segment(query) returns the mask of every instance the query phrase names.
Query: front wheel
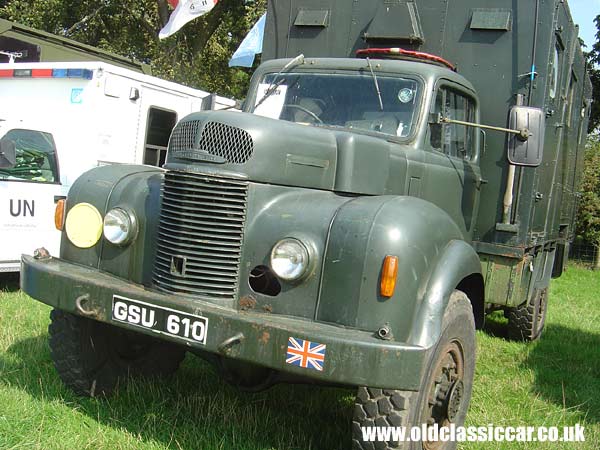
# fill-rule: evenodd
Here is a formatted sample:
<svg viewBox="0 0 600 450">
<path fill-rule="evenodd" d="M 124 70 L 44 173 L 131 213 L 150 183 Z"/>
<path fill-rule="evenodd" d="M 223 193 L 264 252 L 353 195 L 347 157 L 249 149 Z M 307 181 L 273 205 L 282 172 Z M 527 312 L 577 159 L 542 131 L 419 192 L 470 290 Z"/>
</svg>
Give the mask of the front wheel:
<svg viewBox="0 0 600 450">
<path fill-rule="evenodd" d="M 471 304 L 465 293 L 455 290 L 452 294 L 443 319 L 441 337 L 432 352 L 418 392 L 378 389 L 362 387 L 358 389 L 353 420 L 353 446 L 355 450 L 388 449 L 396 448 L 405 449 L 448 450 L 456 448 L 456 442 L 412 442 L 391 440 L 386 442 L 365 440 L 365 430 L 369 427 L 404 427 L 406 436 L 410 436 L 410 427 L 425 425 L 429 427 L 447 427 L 453 424 L 457 426 L 463 426 L 470 400 L 475 367 L 475 324 Z"/>
<path fill-rule="evenodd" d="M 79 395 L 92 397 L 110 394 L 121 380 L 131 377 L 167 376 L 175 372 L 185 355 L 185 349 L 174 344 L 156 339 L 137 333 L 54 309 L 50 314 L 51 321 L 49 328 L 49 344 L 53 361 L 59 375 L 64 384 Z"/>
</svg>

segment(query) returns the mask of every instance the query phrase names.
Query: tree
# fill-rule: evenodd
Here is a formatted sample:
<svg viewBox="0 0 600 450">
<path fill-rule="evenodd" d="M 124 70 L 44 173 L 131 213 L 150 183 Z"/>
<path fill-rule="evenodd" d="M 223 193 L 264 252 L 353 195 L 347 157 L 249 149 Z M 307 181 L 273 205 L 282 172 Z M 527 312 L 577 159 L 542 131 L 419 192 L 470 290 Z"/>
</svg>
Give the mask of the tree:
<svg viewBox="0 0 600 450">
<path fill-rule="evenodd" d="M 596 16 L 595 21 L 597 27 L 596 40 L 590 52 L 586 56 L 591 64 L 590 67 L 589 72 L 593 88 L 593 100 L 590 117 L 588 132 L 591 133 L 600 125 L 600 48 L 600 14 Z"/>
<path fill-rule="evenodd" d="M 156 76 L 223 95 L 240 98 L 244 95 L 252 72 L 247 69 L 229 68 L 227 62 L 245 35 L 266 9 L 266 0 L 220 0 L 210 13 L 191 22 L 173 36 L 159 42 L 158 33 L 168 19 L 170 11 L 166 0 L 10 0 L 0 3 L 0 17 L 60 35 L 150 64 Z"/>
<path fill-rule="evenodd" d="M 589 136 L 586 148 L 584 168 L 581 189 L 582 194 L 577 214 L 577 235 L 596 248 L 596 259 L 594 265 L 595 270 L 600 269 L 600 137 L 596 136 Z"/>
</svg>

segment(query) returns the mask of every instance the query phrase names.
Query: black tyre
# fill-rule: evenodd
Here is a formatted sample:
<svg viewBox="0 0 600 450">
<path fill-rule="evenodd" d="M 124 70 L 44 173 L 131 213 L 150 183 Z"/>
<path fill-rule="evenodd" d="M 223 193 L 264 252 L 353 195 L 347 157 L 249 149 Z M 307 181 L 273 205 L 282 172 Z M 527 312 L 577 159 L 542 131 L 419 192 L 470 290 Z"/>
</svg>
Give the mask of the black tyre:
<svg viewBox="0 0 600 450">
<path fill-rule="evenodd" d="M 471 304 L 465 293 L 454 290 L 444 315 L 441 336 L 430 356 L 427 369 L 421 382 L 420 392 L 359 388 L 356 400 L 353 421 L 353 448 L 357 450 L 398 448 L 405 449 L 450 450 L 456 448 L 456 442 L 424 442 L 420 443 L 398 442 L 363 442 L 361 427 L 375 426 L 382 427 L 406 427 L 406 433 L 410 432 L 410 427 L 425 424 L 429 426 L 449 426 L 453 423 L 457 426 L 463 426 L 470 400 L 475 366 L 475 325 Z"/>
<path fill-rule="evenodd" d="M 93 320 L 70 314 L 55 308 L 50 315 L 51 321 L 49 328 L 49 343 L 53 362 L 62 381 L 77 394 L 90 397 L 108 395 L 112 392 L 120 381 L 130 377 L 143 377 L 166 376 L 176 371 L 185 355 L 185 349 L 179 346 Z"/>
<path fill-rule="evenodd" d="M 545 323 L 547 310 L 548 288 L 535 289 L 530 301 L 518 307 L 508 309 L 506 315 L 508 318 L 508 339 L 525 342 L 535 341 L 541 336 Z"/>
</svg>

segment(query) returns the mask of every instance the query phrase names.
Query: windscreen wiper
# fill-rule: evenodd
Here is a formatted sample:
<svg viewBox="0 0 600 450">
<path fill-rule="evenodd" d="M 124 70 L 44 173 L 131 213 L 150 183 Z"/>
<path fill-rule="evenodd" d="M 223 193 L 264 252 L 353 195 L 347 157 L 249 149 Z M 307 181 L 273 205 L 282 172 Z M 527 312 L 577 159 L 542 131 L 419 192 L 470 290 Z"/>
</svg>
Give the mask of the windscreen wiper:
<svg viewBox="0 0 600 450">
<path fill-rule="evenodd" d="M 287 70 L 300 64 L 304 64 L 304 55 L 300 54 L 287 63 L 274 77 L 269 87 L 261 99 L 255 104 L 254 109 L 255 109 L 259 106 L 278 89 L 285 80 L 285 77 L 282 78 L 275 83 L 276 78 Z"/>
<path fill-rule="evenodd" d="M 382 111 L 384 111 L 384 108 L 381 94 L 379 86 L 377 77 L 372 67 L 372 65 L 369 58 L 367 57 L 366 59 L 372 76 L 374 81 L 374 83 L 378 97 L 379 102 L 381 110 Z"/>
</svg>

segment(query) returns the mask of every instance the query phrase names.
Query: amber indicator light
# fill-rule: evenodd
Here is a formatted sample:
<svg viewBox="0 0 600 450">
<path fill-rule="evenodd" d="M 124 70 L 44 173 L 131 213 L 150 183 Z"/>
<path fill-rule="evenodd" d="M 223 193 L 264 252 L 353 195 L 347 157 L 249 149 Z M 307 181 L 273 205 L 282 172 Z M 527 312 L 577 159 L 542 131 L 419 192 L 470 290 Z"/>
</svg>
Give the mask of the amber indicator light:
<svg viewBox="0 0 600 450">
<path fill-rule="evenodd" d="M 381 277 L 380 292 L 381 296 L 389 298 L 393 296 L 396 284 L 398 268 L 398 257 L 389 255 L 385 257 L 382 268 Z"/>
</svg>

